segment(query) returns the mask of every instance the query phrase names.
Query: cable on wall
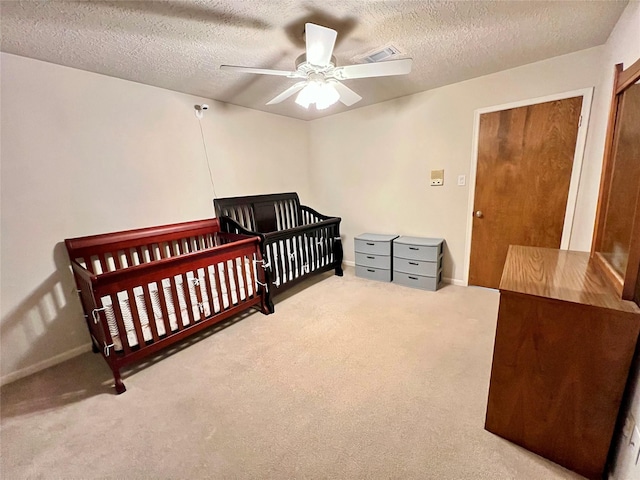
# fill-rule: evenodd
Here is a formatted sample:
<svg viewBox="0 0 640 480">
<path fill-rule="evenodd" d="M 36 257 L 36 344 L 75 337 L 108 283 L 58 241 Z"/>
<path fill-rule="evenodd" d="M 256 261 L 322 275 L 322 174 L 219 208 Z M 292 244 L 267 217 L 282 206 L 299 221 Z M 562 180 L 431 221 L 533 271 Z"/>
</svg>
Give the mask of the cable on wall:
<svg viewBox="0 0 640 480">
<path fill-rule="evenodd" d="M 209 108 L 207 104 L 200 105 L 195 105 L 195 115 L 198 120 L 205 156 L 206 162 L 208 169 L 209 173 L 209 177 L 211 182 L 214 198 L 218 198 L 216 193 L 214 181 L 209 158 L 201 121 L 204 116 L 204 112 Z"/>
</svg>

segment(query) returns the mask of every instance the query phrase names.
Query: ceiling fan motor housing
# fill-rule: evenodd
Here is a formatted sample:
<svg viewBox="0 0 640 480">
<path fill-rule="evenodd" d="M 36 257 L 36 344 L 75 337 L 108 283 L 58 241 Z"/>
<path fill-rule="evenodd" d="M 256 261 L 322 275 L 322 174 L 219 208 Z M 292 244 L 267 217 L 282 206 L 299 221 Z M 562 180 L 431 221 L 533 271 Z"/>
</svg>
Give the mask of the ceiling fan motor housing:
<svg viewBox="0 0 640 480">
<path fill-rule="evenodd" d="M 334 56 L 331 57 L 331 61 L 326 65 L 320 66 L 314 65 L 307 62 L 307 56 L 305 52 L 296 58 L 295 65 L 297 71 L 305 74 L 314 73 L 321 73 L 330 71 L 336 67 L 336 57 Z"/>
</svg>

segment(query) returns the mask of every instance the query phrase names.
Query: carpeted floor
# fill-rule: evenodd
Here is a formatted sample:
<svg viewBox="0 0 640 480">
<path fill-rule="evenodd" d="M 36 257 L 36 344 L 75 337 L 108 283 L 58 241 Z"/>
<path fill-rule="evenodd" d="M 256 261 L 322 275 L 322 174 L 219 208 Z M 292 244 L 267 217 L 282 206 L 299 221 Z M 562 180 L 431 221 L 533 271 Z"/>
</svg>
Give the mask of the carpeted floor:
<svg viewBox="0 0 640 480">
<path fill-rule="evenodd" d="M 109 371 L 101 357 L 89 353 L 2 388 L 1 402 L 2 479 L 38 478 L 67 479 L 107 478 L 318 479 L 553 479 L 581 477 L 483 430 L 498 301 L 497 291 L 448 285 L 434 293 L 360 279 L 348 268 L 343 278 L 327 275 L 277 299 L 275 315 L 254 313 L 213 334 L 204 335 L 147 364 L 125 372 L 126 394 L 114 396 Z"/>
</svg>

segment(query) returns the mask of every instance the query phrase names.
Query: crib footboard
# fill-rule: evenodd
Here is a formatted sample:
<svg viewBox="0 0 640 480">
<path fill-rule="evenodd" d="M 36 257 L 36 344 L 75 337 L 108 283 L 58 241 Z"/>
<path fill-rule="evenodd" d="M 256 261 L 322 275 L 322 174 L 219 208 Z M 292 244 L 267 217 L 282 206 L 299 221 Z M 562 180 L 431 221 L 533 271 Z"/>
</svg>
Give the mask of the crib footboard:
<svg viewBox="0 0 640 480">
<path fill-rule="evenodd" d="M 93 342 L 113 371 L 117 393 L 126 391 L 120 375 L 120 368 L 181 340 L 199 331 L 254 307 L 268 314 L 266 292 L 259 238 L 219 233 L 218 246 L 99 274 L 93 273 L 76 261 L 71 262 Z"/>
</svg>

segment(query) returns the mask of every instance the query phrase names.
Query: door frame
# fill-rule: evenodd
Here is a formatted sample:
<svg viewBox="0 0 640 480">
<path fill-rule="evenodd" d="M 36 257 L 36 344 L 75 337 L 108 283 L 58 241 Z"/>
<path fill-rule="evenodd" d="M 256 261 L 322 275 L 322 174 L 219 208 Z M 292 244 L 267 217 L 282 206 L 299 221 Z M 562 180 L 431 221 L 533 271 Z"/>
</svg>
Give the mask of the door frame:
<svg viewBox="0 0 640 480">
<path fill-rule="evenodd" d="M 581 89 L 503 104 L 476 109 L 474 113 L 473 139 L 471 165 L 468 181 L 469 191 L 467 214 L 467 222 L 465 246 L 465 257 L 466 267 L 464 271 L 464 285 L 469 286 L 470 261 L 474 205 L 479 142 L 480 115 L 489 113 L 575 97 L 583 96 L 582 108 L 580 113 L 582 122 L 578 130 L 567 202 L 560 249 L 568 250 L 570 244 L 583 161 L 594 88 L 595 87 Z"/>
</svg>

